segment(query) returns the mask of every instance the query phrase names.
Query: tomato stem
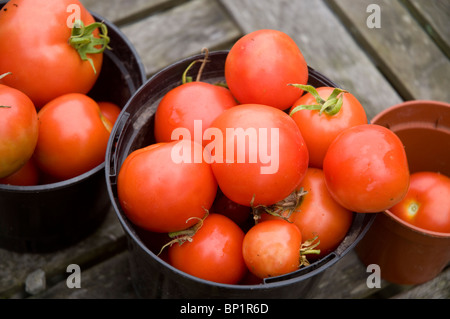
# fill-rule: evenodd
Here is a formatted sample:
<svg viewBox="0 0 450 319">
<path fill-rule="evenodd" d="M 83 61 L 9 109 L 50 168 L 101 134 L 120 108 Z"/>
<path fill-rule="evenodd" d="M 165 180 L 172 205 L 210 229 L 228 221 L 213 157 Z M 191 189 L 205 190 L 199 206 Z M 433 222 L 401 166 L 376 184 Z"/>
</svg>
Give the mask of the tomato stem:
<svg viewBox="0 0 450 319">
<path fill-rule="evenodd" d="M 107 26 L 102 22 L 95 22 L 87 26 L 80 20 L 76 20 L 72 29 L 71 37 L 69 39 L 69 43 L 72 47 L 76 49 L 80 56 L 83 61 L 89 61 L 95 73 L 96 71 L 92 58 L 88 58 L 87 54 L 96 54 L 103 53 L 106 48 L 111 49 L 108 45 L 110 41 L 110 39 L 107 34 L 108 33 Z M 100 31 L 99 37 L 95 37 L 93 33 L 98 27 Z"/>
<path fill-rule="evenodd" d="M 320 240 L 317 235 L 314 238 L 307 240 L 301 245 L 300 254 L 300 267 L 302 266 L 306 266 L 310 265 L 310 264 L 306 256 L 306 255 L 313 254 L 320 254 L 320 249 L 313 249 L 315 248 L 320 244 Z"/>
<path fill-rule="evenodd" d="M 189 64 L 189 65 L 183 73 L 182 76 L 182 84 L 189 83 L 193 81 L 193 77 L 187 76 L 188 71 L 192 68 L 193 65 L 199 62 L 202 62 L 198 74 L 197 72 L 196 82 L 200 81 L 203 70 L 206 64 L 206 63 L 210 61 L 207 59 L 209 54 L 209 50 L 207 48 L 203 48 L 201 53 L 205 53 L 205 57 L 202 59 L 195 60 Z"/>
<path fill-rule="evenodd" d="M 418 212 L 419 208 L 419 204 L 415 202 L 411 202 L 408 206 L 407 211 L 407 215 L 411 218 L 415 216 Z"/>
<path fill-rule="evenodd" d="M 180 244 L 181 245 L 187 241 L 192 243 L 193 237 L 196 233 L 202 226 L 204 221 L 207 217 L 209 215 L 209 211 L 205 209 L 206 212 L 203 218 L 193 217 L 186 219 L 186 223 L 193 219 L 198 219 L 199 221 L 197 223 L 190 227 L 186 229 L 179 231 L 168 233 L 169 237 L 173 239 L 172 240 L 165 244 L 161 249 L 157 255 L 158 257 L 166 247 L 171 246 L 176 243 Z"/>
<path fill-rule="evenodd" d="M 254 198 L 253 196 L 251 203 L 252 212 L 254 217 L 256 224 L 260 218 L 261 214 L 265 213 L 269 214 L 273 216 L 279 217 L 289 222 L 291 221 L 289 219 L 292 214 L 302 202 L 304 197 L 308 193 L 302 188 L 298 189 L 300 190 L 295 190 L 288 196 L 284 199 L 270 206 L 262 205 L 253 206 Z"/>
<path fill-rule="evenodd" d="M 318 110 L 320 115 L 323 113 L 332 116 L 338 113 L 342 107 L 343 101 L 343 96 L 347 91 L 339 88 L 335 88 L 331 94 L 326 100 L 322 99 L 317 91 L 314 87 L 310 85 L 294 84 L 288 84 L 301 89 L 313 95 L 317 103 L 312 105 L 298 105 L 290 112 L 290 116 L 301 110 Z"/>
<path fill-rule="evenodd" d="M 5 73 L 0 75 L 0 79 L 1 79 L 6 76 L 12 74 L 11 72 L 7 72 Z M 0 108 L 11 108 L 11 106 L 4 105 L 0 105 Z"/>
<path fill-rule="evenodd" d="M 11 72 L 7 72 L 5 73 L 0 75 L 0 79 L 3 79 L 1 78 L 8 76 L 6 75 L 10 75 L 13 73 Z"/>
</svg>

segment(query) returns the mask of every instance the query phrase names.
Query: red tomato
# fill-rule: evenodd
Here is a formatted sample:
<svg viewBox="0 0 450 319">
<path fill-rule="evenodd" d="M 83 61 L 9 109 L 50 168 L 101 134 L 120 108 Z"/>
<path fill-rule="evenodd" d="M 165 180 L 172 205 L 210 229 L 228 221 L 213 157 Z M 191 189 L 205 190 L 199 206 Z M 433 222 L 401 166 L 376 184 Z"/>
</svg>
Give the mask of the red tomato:
<svg viewBox="0 0 450 319">
<path fill-rule="evenodd" d="M 322 168 L 325 155 L 328 147 L 338 134 L 345 129 L 350 127 L 367 123 L 367 118 L 364 109 L 358 100 L 352 94 L 348 93 L 341 93 L 342 99 L 342 104 L 338 112 L 332 115 L 325 111 L 319 115 L 320 110 L 313 110 L 303 109 L 291 115 L 294 120 L 297 124 L 305 140 L 310 155 L 309 164 L 311 167 Z M 320 105 L 311 93 L 307 93 L 295 102 L 290 111 L 291 113 L 297 106 L 304 105 Z M 329 87 L 320 87 L 315 90 L 323 100 L 322 104 L 327 100 L 335 88 Z"/>
<path fill-rule="evenodd" d="M 410 182 L 410 186 L 408 192 L 403 200 L 389 209 L 391 213 L 399 217 L 410 224 L 426 230 L 445 233 L 450 233 L 450 178 L 442 174 L 435 172 L 424 172 L 411 173 Z"/>
<path fill-rule="evenodd" d="M 180 133 L 184 133 L 184 137 L 207 145 L 203 140 L 203 134 L 215 118 L 225 110 L 238 104 L 227 88 L 203 82 L 189 82 L 176 87 L 168 92 L 161 101 L 155 113 L 155 138 L 157 142 L 167 142 L 179 139 L 176 129 L 181 129 Z M 175 136 L 171 135 L 175 132 Z"/>
<path fill-rule="evenodd" d="M 39 173 L 37 168 L 34 162 L 33 158 L 30 158 L 19 170 L 12 174 L 0 179 L 0 184 L 5 184 L 21 186 L 33 186 L 39 184 Z"/>
<path fill-rule="evenodd" d="M 13 88 L 0 84 L 0 178 L 5 177 L 17 171 L 27 162 L 34 152 L 38 137 L 38 123 L 36 110 L 31 100 L 23 93 Z"/>
<path fill-rule="evenodd" d="M 255 205 L 271 205 L 283 199 L 293 192 L 305 175 L 308 164 L 308 151 L 301 134 L 296 124 L 287 114 L 280 110 L 270 106 L 253 104 L 246 104 L 236 106 L 225 111 L 214 120 L 211 126 L 215 131 L 215 140 L 206 146 L 212 153 L 212 168 L 220 188 L 227 197 L 236 203 L 247 206 Z"/>
<path fill-rule="evenodd" d="M 116 121 L 121 111 L 120 107 L 114 103 L 106 101 L 99 101 L 97 103 L 103 116 L 108 119 L 111 123 L 113 126 Z"/>
<path fill-rule="evenodd" d="M 334 199 L 344 207 L 355 212 L 364 213 L 381 212 L 391 207 L 400 201 L 406 194 L 409 184 L 409 170 L 405 151 L 402 143 L 395 133 L 384 127 L 373 124 L 365 124 L 349 128 L 340 133 L 330 145 L 325 157 L 323 166 L 327 187 Z"/>
<path fill-rule="evenodd" d="M 243 242 L 242 248 L 244 260 L 250 272 L 260 278 L 274 277 L 292 272 L 296 270 L 300 267 L 300 253 L 302 238 L 300 231 L 294 224 L 281 220 L 269 220 L 257 224 L 250 229 L 245 235 Z"/>
<path fill-rule="evenodd" d="M 241 205 L 234 202 L 225 196 L 222 192 L 218 192 L 218 194 L 211 208 L 211 212 L 212 212 L 224 215 L 228 217 L 241 227 L 244 227 L 251 217 L 252 215 L 252 209 L 248 206 Z"/>
<path fill-rule="evenodd" d="M 243 278 L 247 271 L 242 254 L 242 245 L 244 234 L 242 230 L 235 223 L 225 216 L 218 214 L 211 214 L 206 217 L 201 226 L 192 238 L 191 242 L 187 241 L 181 245 L 176 243 L 169 247 L 168 253 L 169 257 L 169 263 L 176 268 L 189 274 L 199 278 L 225 284 L 236 284 Z"/>
<path fill-rule="evenodd" d="M 87 95 L 76 93 L 63 95 L 49 102 L 38 112 L 39 128 L 39 136 L 34 155 L 38 167 L 44 172 L 60 180 L 72 178 L 88 171 L 101 164 L 104 160 L 106 148 L 111 128 L 111 123 L 101 113 L 97 103 Z"/>
<path fill-rule="evenodd" d="M 191 141 L 183 140 L 166 143 L 158 143 L 135 151 L 127 157 L 120 169 L 117 185 L 119 199 L 124 212 L 133 223 L 147 230 L 157 232 L 175 232 L 189 227 L 196 223 L 196 218 L 202 218 L 205 214 L 205 209 L 210 209 L 217 191 L 217 183 L 213 175 L 210 164 L 204 161 L 179 161 L 174 158 L 178 147 L 198 148 L 202 149 L 201 145 Z"/>
<path fill-rule="evenodd" d="M 71 25 L 79 12 L 79 18 L 87 25 L 94 23 L 94 19 L 79 0 L 48 0 L 44 1 L 26 0 L 11 0 L 6 3 L 0 13 L 0 74 L 6 72 L 12 72 L 12 76 L 4 78 L 0 82 L 20 90 L 30 97 L 38 109 L 51 100 L 63 94 L 75 92 L 86 93 L 90 90 L 97 79 L 101 69 L 103 56 L 100 49 L 98 54 L 87 54 L 86 58 L 91 59 L 92 65 L 89 60 L 82 60 L 77 50 L 69 44 L 72 30 Z M 94 34 L 97 38 L 98 30 L 94 30 Z M 89 35 L 83 38 L 89 41 Z M 85 45 L 85 49 L 93 45 Z M 80 37 L 73 39 L 81 41 Z"/>
<path fill-rule="evenodd" d="M 304 58 L 297 44 L 286 34 L 280 31 L 264 29 L 252 32 L 244 36 L 235 43 L 230 50 L 225 63 L 225 79 L 230 90 L 239 102 L 243 104 L 255 103 L 269 105 L 283 110 L 288 108 L 301 96 L 302 91 L 287 85 L 291 83 L 306 84 L 308 79 L 308 68 Z"/>
<path fill-rule="evenodd" d="M 307 240 L 312 240 L 317 236 L 321 243 L 315 248 L 320 249 L 320 254 L 314 254 L 307 258 L 311 261 L 322 257 L 335 250 L 337 246 L 341 243 L 351 226 L 353 219 L 353 213 L 340 205 L 331 197 L 326 186 L 324 173 L 321 169 L 315 168 L 308 168 L 306 175 L 298 188 L 307 192 L 302 198 L 300 205 L 293 211 L 288 220 L 297 226 L 302 233 L 303 243 Z M 266 214 L 261 214 L 261 220 L 277 219 L 281 218 Z M 281 216 L 288 217 L 287 211 Z"/>
</svg>

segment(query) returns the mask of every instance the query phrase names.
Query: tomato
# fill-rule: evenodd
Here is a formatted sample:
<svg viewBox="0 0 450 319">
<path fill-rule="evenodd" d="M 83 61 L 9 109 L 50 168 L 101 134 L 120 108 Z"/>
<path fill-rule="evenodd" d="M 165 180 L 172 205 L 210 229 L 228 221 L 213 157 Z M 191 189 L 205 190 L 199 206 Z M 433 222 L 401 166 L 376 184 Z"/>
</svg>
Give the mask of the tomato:
<svg viewBox="0 0 450 319">
<path fill-rule="evenodd" d="M 226 110 L 215 119 L 212 124 L 214 140 L 205 147 L 212 152 L 212 168 L 221 190 L 228 198 L 237 203 L 246 206 L 271 205 L 283 199 L 293 192 L 305 175 L 308 164 L 308 151 L 299 129 L 293 120 L 287 114 L 280 110 L 270 106 L 254 104 L 242 104 Z"/>
<path fill-rule="evenodd" d="M 367 123 L 367 119 L 365 111 L 363 107 L 357 99 L 350 93 L 346 92 L 340 93 L 339 98 L 342 98 L 341 106 L 336 106 L 336 103 L 331 105 L 338 107 L 337 114 L 332 114 L 337 111 L 332 107 L 328 110 L 326 109 L 321 114 L 320 109 L 303 109 L 295 112 L 296 106 L 308 106 L 315 105 L 321 107 L 329 98 L 335 89 L 331 87 L 320 87 L 316 89 L 317 94 L 322 98 L 322 103 L 318 103 L 314 95 L 308 92 L 295 102 L 290 111 L 292 117 L 297 124 L 301 132 L 309 151 L 309 166 L 319 168 L 323 168 L 323 161 L 328 147 L 338 134 L 345 129 L 350 127 Z"/>
<path fill-rule="evenodd" d="M 450 233 L 450 177 L 436 172 L 423 171 L 411 174 L 410 180 L 410 184 L 408 192 L 403 200 L 389 209 L 389 211 L 410 224 L 426 230 L 446 233 Z"/>
<path fill-rule="evenodd" d="M 214 119 L 225 110 L 238 104 L 228 89 L 209 83 L 196 81 L 185 83 L 172 89 L 164 96 L 159 104 L 155 114 L 155 138 L 157 142 L 167 142 L 178 139 L 177 128 L 188 138 L 202 143 L 204 133 Z"/>
<path fill-rule="evenodd" d="M 335 250 L 338 245 L 342 242 L 351 226 L 353 219 L 353 213 L 340 205 L 332 198 L 327 188 L 323 171 L 317 168 L 308 168 L 306 175 L 298 188 L 307 193 L 302 196 L 300 205 L 289 215 L 289 211 L 285 211 L 282 215 L 299 228 L 303 238 L 303 242 L 314 239 L 317 236 L 321 243 L 315 248 L 320 249 L 320 254 L 310 256 L 309 259 L 312 260 L 320 258 Z M 261 214 L 261 220 L 279 219 L 281 218 L 267 214 Z"/>
<path fill-rule="evenodd" d="M 252 211 L 250 207 L 238 204 L 234 202 L 228 198 L 220 191 L 219 191 L 213 204 L 211 208 L 211 212 L 212 212 L 224 215 L 228 217 L 241 227 L 245 227 L 247 223 L 250 219 L 252 215 Z"/>
<path fill-rule="evenodd" d="M 118 197 L 125 214 L 133 223 L 147 230 L 157 232 L 173 232 L 187 228 L 195 224 L 197 218 L 202 218 L 205 214 L 205 210 L 209 210 L 217 192 L 217 183 L 212 172 L 210 164 L 203 160 L 179 160 L 175 158 L 178 147 L 194 149 L 193 154 L 197 148 L 202 149 L 201 145 L 188 140 L 154 144 L 137 150 L 128 155 L 120 169 L 117 183 Z"/>
<path fill-rule="evenodd" d="M 302 235 L 299 230 L 294 224 L 281 220 L 269 220 L 257 224 L 250 229 L 245 235 L 242 246 L 244 260 L 250 272 L 260 278 L 274 277 L 292 272 L 296 270 L 300 267 L 300 252 L 302 239 Z"/>
<path fill-rule="evenodd" d="M 86 95 L 78 93 L 70 93 L 61 96 L 49 102 L 38 112 L 39 128 L 39 136 L 34 155 L 37 165 L 42 171 L 58 180 L 65 180 L 80 175 L 101 164 L 104 160 L 108 140 L 111 129 L 111 123 L 101 113 L 97 103 Z"/>
<path fill-rule="evenodd" d="M 225 79 L 230 90 L 240 103 L 247 104 L 251 103 L 269 105 L 284 110 L 291 106 L 301 95 L 302 91 L 288 85 L 292 83 L 306 84 L 308 79 L 308 68 L 304 58 L 297 44 L 286 33 L 275 30 L 263 29 L 246 34 L 233 45 L 228 54 L 225 64 Z"/>
<path fill-rule="evenodd" d="M 23 93 L 16 89 L 0 84 L 0 178 L 5 177 L 17 171 L 29 160 L 33 153 L 38 139 L 38 123 L 36 110 L 34 105 L 30 99 Z"/>
<path fill-rule="evenodd" d="M 236 284 L 243 278 L 247 271 L 242 254 L 242 244 L 244 236 L 244 232 L 231 220 L 225 216 L 218 214 L 211 214 L 206 217 L 201 226 L 193 236 L 191 241 L 184 242 L 183 244 L 176 243 L 169 247 L 168 253 L 169 257 L 169 263 L 176 268 L 189 274 L 199 278 L 225 284 Z"/>
<path fill-rule="evenodd" d="M 5 184 L 21 186 L 31 186 L 38 185 L 39 181 L 39 173 L 37 168 L 34 162 L 33 158 L 30 158 L 19 170 L 8 176 L 0 179 L 0 184 Z"/>
<path fill-rule="evenodd" d="M 395 133 L 382 126 L 373 124 L 364 124 L 348 128 L 339 134 L 329 147 L 323 162 L 323 170 L 325 175 L 327 187 L 334 199 L 344 207 L 355 212 L 364 213 L 381 212 L 398 203 L 406 194 L 409 184 L 409 170 L 405 151 L 402 143 Z"/>
<path fill-rule="evenodd" d="M 86 26 L 95 22 L 93 17 L 79 0 L 48 0 L 44 1 L 26 0 L 10 0 L 4 6 L 0 13 L 0 74 L 6 72 L 12 72 L 12 76 L 4 78 L 0 82 L 20 90 L 30 97 L 38 109 L 51 100 L 61 95 L 74 92 L 81 93 L 86 93 L 90 90 L 97 79 L 100 72 L 103 60 L 103 51 L 109 40 L 106 36 L 101 39 L 106 44 L 100 48 L 86 44 L 77 51 L 75 41 L 90 41 L 92 35 L 86 34 L 82 37 L 79 35 L 71 38 L 73 20 L 78 17 Z M 82 60 L 83 50 L 87 49 L 86 60 Z M 98 40 L 98 28 L 93 33 Z M 76 32 L 81 30 L 76 28 Z M 99 52 L 94 54 L 89 52 Z"/>
<path fill-rule="evenodd" d="M 114 103 L 106 101 L 99 101 L 97 103 L 103 116 L 106 118 L 114 125 L 121 111 L 120 107 Z"/>
</svg>

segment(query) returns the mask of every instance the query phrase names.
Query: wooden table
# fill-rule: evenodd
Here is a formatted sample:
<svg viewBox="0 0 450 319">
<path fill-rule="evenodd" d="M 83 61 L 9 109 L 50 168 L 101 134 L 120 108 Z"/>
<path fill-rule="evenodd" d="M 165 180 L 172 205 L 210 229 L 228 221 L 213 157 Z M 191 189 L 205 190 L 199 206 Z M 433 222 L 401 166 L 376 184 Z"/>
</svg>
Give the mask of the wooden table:
<svg viewBox="0 0 450 319">
<path fill-rule="evenodd" d="M 148 76 L 167 65 L 184 57 L 200 53 L 204 46 L 210 50 L 229 49 L 236 40 L 244 34 L 262 28 L 280 29 L 290 35 L 299 45 L 309 65 L 354 94 L 364 106 L 370 119 L 380 111 L 405 100 L 416 99 L 429 99 L 450 102 L 450 30 L 449 26 L 450 4 L 447 0 L 278 0 L 82 0 L 86 7 L 118 25 L 134 45 L 141 57 Z M 54 253 L 44 254 L 23 254 L 0 249 L 0 298 L 137 298 L 130 279 L 125 235 L 112 208 L 104 223 L 95 233 L 76 245 Z M 366 281 L 368 274 L 354 252 L 350 252 L 322 276 L 316 298 L 450 298 L 450 271 L 448 267 L 434 280 L 418 286 L 399 286 L 383 281 L 381 288 L 368 288 Z M 78 264 L 81 270 L 81 288 L 67 288 L 67 266 L 71 264 Z"/>
</svg>

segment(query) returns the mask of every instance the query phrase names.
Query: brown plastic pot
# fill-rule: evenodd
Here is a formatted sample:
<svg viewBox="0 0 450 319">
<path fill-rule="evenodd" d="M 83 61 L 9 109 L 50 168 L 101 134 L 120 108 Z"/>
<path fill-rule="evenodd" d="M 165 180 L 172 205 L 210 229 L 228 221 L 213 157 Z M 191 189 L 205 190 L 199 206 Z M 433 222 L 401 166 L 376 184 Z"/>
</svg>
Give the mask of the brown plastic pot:
<svg viewBox="0 0 450 319">
<path fill-rule="evenodd" d="M 365 265 L 374 264 L 379 264 L 382 278 L 392 283 L 405 285 L 420 284 L 430 280 L 437 276 L 450 262 L 450 233 L 441 233 L 430 231 L 413 226 L 397 217 L 388 210 L 378 214 L 370 229 L 354 250 Z M 411 173 L 422 171 L 434 171 L 450 176 L 449 152 L 450 148 L 450 104 L 436 101 L 415 100 L 406 102 L 393 106 L 374 117 L 372 123 L 387 127 L 398 135 L 404 145 Z"/>
</svg>

